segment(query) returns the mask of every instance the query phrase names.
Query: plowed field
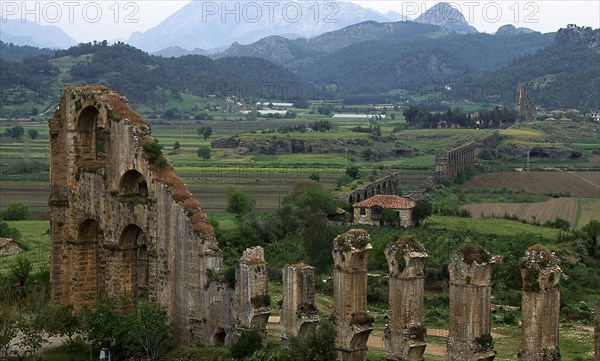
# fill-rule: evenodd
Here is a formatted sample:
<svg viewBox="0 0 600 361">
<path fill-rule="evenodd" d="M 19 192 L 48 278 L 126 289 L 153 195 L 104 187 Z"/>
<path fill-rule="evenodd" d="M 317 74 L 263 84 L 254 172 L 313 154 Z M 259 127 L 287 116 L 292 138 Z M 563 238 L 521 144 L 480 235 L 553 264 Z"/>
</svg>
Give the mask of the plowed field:
<svg viewBox="0 0 600 361">
<path fill-rule="evenodd" d="M 490 216 L 501 217 L 506 214 L 520 218 L 529 221 L 536 220 L 543 224 L 547 220 L 554 220 L 558 217 L 569 221 L 571 225 L 575 225 L 577 220 L 578 206 L 577 199 L 573 198 L 553 198 L 547 201 L 536 203 L 492 203 L 474 204 L 463 206 L 468 209 L 473 217 Z"/>
<path fill-rule="evenodd" d="M 530 192 L 538 193 L 567 194 L 571 197 L 582 198 L 587 197 L 591 198 L 596 197 L 600 197 L 600 172 L 500 172 L 480 175 L 465 183 L 464 189 L 500 189 L 504 188 L 516 190 L 524 190 Z"/>
</svg>

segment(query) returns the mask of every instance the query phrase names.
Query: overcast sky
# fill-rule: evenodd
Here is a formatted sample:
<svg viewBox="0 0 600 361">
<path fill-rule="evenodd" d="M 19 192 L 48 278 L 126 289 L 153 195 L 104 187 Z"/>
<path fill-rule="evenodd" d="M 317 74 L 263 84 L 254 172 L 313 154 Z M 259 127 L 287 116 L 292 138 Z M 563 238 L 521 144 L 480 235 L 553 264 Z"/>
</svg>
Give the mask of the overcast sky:
<svg viewBox="0 0 600 361">
<path fill-rule="evenodd" d="M 42 24 L 52 24 L 61 28 L 70 36 L 79 42 L 87 42 L 95 40 L 127 40 L 134 31 L 147 31 L 187 4 L 190 0 L 146 0 L 142 1 L 112 0 L 81 1 L 73 0 L 44 1 L 0 0 L 0 16 L 11 18 L 22 18 Z M 468 1 L 450 1 L 454 6 L 460 9 L 471 25 L 475 26 L 479 31 L 491 33 L 495 32 L 499 26 L 511 23 L 518 27 L 526 27 L 543 32 L 551 32 L 572 23 L 582 26 L 600 27 L 600 1 L 595 0 L 585 1 L 561 1 L 557 0 L 531 1 L 502 0 L 496 1 Z M 394 11 L 415 18 L 436 3 L 436 1 L 354 0 L 362 6 L 372 8 L 380 12 Z M 247 0 L 261 3 L 273 0 Z M 214 4 L 220 4 L 223 0 L 215 0 Z M 300 0 L 307 2 L 314 2 L 318 0 Z"/>
</svg>

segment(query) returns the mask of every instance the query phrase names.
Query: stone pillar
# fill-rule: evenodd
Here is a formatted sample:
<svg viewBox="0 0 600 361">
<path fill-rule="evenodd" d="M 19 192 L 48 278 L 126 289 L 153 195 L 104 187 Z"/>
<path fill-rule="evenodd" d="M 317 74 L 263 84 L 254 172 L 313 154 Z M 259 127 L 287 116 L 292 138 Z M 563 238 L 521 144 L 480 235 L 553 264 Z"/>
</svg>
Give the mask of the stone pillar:
<svg viewBox="0 0 600 361">
<path fill-rule="evenodd" d="M 367 272 L 368 256 L 371 250 L 370 237 L 366 231 L 359 229 L 353 229 L 335 238 L 333 244 L 334 276 L 334 310 L 333 314 L 337 331 L 337 336 L 335 344 L 335 348 L 338 354 L 338 360 L 345 361 L 362 361 L 366 360 L 368 338 L 373 329 L 373 317 L 366 312 L 367 300 Z"/>
<path fill-rule="evenodd" d="M 228 343 L 233 343 L 241 333 L 250 329 L 257 330 L 263 337 L 263 341 L 266 342 L 266 326 L 271 312 L 270 307 L 270 298 L 268 294 L 268 280 L 267 265 L 264 258 L 264 251 L 262 247 L 256 246 L 245 250 L 240 260 L 239 267 L 236 273 L 236 282 L 237 312 L 233 316 L 237 319 L 236 334 L 234 338 L 228 339 Z"/>
<path fill-rule="evenodd" d="M 496 354 L 493 348 L 493 341 L 491 335 L 491 283 L 492 269 L 495 262 L 485 250 L 480 245 L 472 244 L 463 247 L 453 258 L 449 266 L 450 288 L 449 325 L 449 333 L 447 343 L 446 361 L 490 361 L 494 359 Z"/>
<path fill-rule="evenodd" d="M 596 301 L 595 312 L 595 356 L 594 360 L 596 361 L 600 361 L 600 298 Z"/>
<path fill-rule="evenodd" d="M 281 348 L 286 349 L 289 337 L 296 336 L 302 336 L 310 327 L 318 322 L 319 318 L 318 312 L 314 304 L 315 280 L 315 269 L 310 266 L 302 264 L 287 266 L 283 271 L 283 303 L 280 314 L 281 336 Z"/>
<path fill-rule="evenodd" d="M 560 293 L 558 286 L 562 272 L 558 265 L 558 260 L 555 255 L 543 246 L 538 244 L 531 247 L 527 250 L 521 264 L 520 270 L 523 282 L 522 301 L 522 324 L 521 341 L 518 354 L 518 361 L 554 361 L 562 359 L 558 348 L 559 336 L 559 325 Z"/>
<path fill-rule="evenodd" d="M 425 339 L 426 330 L 423 324 L 424 294 L 424 264 L 428 256 L 423 246 L 408 235 L 404 235 L 400 239 L 390 242 L 386 248 L 385 253 L 390 271 L 389 278 L 389 316 L 388 323 L 385 329 L 385 343 L 388 354 L 387 360 L 394 361 L 422 361 L 426 346 Z"/>
</svg>

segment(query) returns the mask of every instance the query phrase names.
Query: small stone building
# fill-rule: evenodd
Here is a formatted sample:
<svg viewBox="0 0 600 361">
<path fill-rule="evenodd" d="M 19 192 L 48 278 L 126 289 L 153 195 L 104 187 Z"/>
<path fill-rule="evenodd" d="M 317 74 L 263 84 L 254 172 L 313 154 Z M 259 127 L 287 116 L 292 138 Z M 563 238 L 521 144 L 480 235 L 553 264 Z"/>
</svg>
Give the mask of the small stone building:
<svg viewBox="0 0 600 361">
<path fill-rule="evenodd" d="M 412 214 L 413 209 L 416 205 L 415 202 L 397 195 L 377 195 L 363 201 L 353 204 L 354 214 L 354 224 L 382 226 L 383 224 L 383 209 L 392 209 L 397 213 L 400 226 L 407 227 L 414 225 Z"/>
</svg>

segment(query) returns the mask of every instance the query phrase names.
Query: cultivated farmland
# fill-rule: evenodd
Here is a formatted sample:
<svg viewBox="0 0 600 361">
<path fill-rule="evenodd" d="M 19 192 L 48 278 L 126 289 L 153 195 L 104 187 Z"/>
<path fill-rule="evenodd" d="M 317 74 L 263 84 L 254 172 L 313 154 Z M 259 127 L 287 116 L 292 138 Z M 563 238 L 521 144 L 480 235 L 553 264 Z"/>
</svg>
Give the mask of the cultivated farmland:
<svg viewBox="0 0 600 361">
<path fill-rule="evenodd" d="M 567 220 L 572 225 L 576 224 L 578 213 L 578 200 L 575 198 L 553 198 L 547 201 L 536 203 L 487 203 L 466 205 L 464 208 L 469 210 L 474 217 L 502 217 L 505 215 L 514 216 L 527 221 L 539 221 L 541 224 L 548 220 L 554 221 L 557 217 Z"/>
<path fill-rule="evenodd" d="M 591 197 L 600 197 L 600 186 L 594 182 L 595 177 L 598 177 L 598 172 L 499 172 L 479 175 L 464 184 L 464 189 L 500 189 L 505 188 L 515 190 L 524 190 L 528 192 L 557 195 L 580 198 Z"/>
</svg>

